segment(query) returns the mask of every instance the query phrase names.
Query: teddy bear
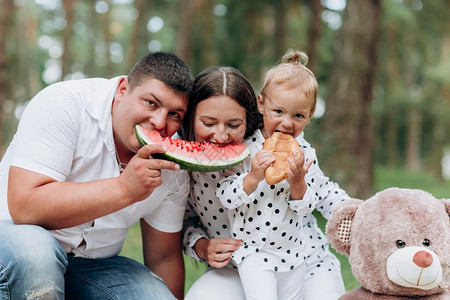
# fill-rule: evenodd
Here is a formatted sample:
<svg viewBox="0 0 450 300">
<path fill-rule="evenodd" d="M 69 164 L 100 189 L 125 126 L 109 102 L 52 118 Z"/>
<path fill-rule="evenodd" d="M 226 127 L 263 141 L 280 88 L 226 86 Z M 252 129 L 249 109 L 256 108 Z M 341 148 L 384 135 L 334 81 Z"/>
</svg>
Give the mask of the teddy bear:
<svg viewBox="0 0 450 300">
<path fill-rule="evenodd" d="M 366 200 L 351 199 L 343 202 L 335 207 L 326 226 L 326 233 L 332 247 L 338 252 L 347 256 L 354 275 L 362 286 L 347 292 L 339 300 L 352 299 L 383 299 L 387 300 L 396 299 L 450 299 L 450 199 L 439 200 L 427 192 L 417 189 L 393 188 L 383 190 Z"/>
</svg>

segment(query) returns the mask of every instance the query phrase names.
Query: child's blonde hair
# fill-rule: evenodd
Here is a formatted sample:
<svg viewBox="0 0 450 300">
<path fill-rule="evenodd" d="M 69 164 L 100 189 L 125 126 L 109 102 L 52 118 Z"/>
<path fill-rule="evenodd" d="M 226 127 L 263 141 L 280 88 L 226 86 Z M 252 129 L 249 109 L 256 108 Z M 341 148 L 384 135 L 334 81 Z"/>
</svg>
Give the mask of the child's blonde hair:
<svg viewBox="0 0 450 300">
<path fill-rule="evenodd" d="M 306 53 L 296 50 L 288 50 L 281 59 L 280 64 L 270 69 L 266 74 L 264 80 L 263 87 L 261 91 L 261 95 L 264 96 L 272 85 L 280 85 L 290 89 L 296 89 L 300 94 L 304 94 L 307 98 L 312 100 L 312 110 L 315 111 L 318 86 L 317 81 L 312 71 L 307 68 L 306 65 L 308 61 L 308 57 Z"/>
</svg>

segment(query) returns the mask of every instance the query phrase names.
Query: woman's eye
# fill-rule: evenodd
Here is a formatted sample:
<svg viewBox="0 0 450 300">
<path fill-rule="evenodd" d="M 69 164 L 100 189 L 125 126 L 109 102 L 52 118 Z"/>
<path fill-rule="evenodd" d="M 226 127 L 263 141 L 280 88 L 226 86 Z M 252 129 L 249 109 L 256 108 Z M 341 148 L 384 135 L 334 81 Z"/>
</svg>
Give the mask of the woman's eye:
<svg viewBox="0 0 450 300">
<path fill-rule="evenodd" d="M 401 240 L 397 240 L 396 243 L 397 248 L 403 248 L 407 245 L 406 244 L 405 242 Z"/>
<path fill-rule="evenodd" d="M 426 239 L 424 239 L 422 243 L 423 245 L 423 246 L 427 247 L 430 246 L 431 242 L 430 244 L 430 240 Z"/>
<path fill-rule="evenodd" d="M 212 123 L 202 122 L 205 127 L 211 127 L 215 124 Z"/>
<path fill-rule="evenodd" d="M 240 128 L 238 127 L 242 124 L 228 124 L 228 127 L 234 129 Z"/>
<path fill-rule="evenodd" d="M 180 119 L 181 118 L 179 113 L 175 112 L 171 112 L 170 114 L 169 112 L 169 115 L 178 119 Z"/>
</svg>

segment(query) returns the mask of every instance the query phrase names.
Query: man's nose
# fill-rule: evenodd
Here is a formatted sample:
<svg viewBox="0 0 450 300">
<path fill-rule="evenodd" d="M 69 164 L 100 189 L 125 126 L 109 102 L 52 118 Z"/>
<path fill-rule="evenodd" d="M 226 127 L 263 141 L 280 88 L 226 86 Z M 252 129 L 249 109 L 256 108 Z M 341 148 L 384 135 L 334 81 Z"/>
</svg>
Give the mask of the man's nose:
<svg viewBox="0 0 450 300">
<path fill-rule="evenodd" d="M 155 128 L 156 129 L 161 129 L 165 127 L 167 117 L 167 113 L 163 112 L 159 112 L 161 113 L 157 113 L 150 118 L 150 121 Z"/>
</svg>

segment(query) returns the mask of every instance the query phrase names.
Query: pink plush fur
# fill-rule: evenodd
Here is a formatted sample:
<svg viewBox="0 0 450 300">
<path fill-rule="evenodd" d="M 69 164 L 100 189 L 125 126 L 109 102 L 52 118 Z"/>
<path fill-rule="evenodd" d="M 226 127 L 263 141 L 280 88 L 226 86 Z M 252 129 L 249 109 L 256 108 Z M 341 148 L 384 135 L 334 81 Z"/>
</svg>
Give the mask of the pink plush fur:
<svg viewBox="0 0 450 300">
<path fill-rule="evenodd" d="M 390 188 L 378 193 L 367 201 L 353 200 L 344 202 L 335 209 L 327 225 L 327 236 L 332 246 L 339 252 L 348 256 L 353 273 L 362 286 L 344 295 L 341 299 L 405 299 L 404 297 L 419 297 L 419 299 L 450 299 L 449 285 L 450 277 L 450 200 L 438 200 L 428 193 L 421 190 Z M 406 246 L 420 246 L 433 251 L 439 258 L 442 269 L 442 281 L 438 286 L 427 290 L 401 286 L 393 282 L 388 278 L 386 268 L 386 260 L 392 253 L 398 249 L 397 241 L 402 240 Z M 348 241 L 344 241 L 346 235 L 340 234 L 338 228 L 344 219 L 351 220 L 351 228 Z M 431 245 L 424 247 L 424 240 L 429 240 Z"/>
</svg>

